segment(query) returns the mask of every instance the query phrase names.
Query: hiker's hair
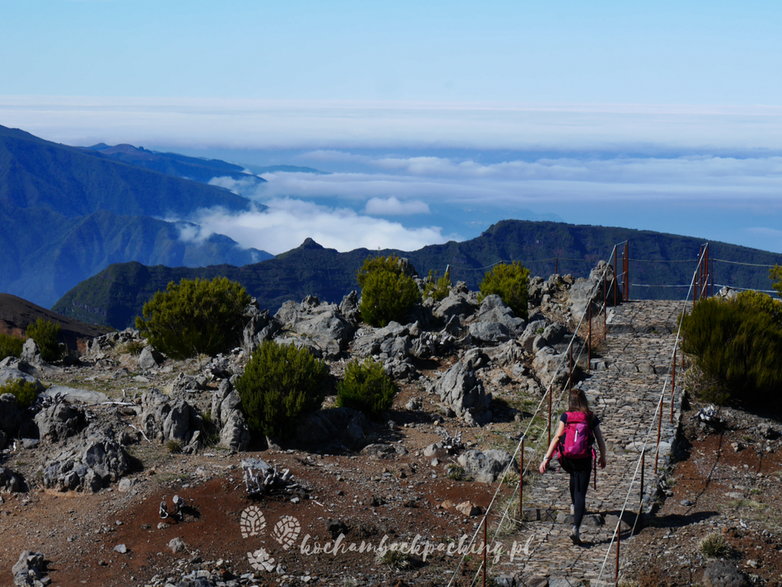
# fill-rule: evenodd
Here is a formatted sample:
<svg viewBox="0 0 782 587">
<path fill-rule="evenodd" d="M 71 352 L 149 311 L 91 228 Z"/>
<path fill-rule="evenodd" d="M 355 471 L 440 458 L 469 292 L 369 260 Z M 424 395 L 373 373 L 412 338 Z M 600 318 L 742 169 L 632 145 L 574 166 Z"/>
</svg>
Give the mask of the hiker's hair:
<svg viewBox="0 0 782 587">
<path fill-rule="evenodd" d="M 582 389 L 572 388 L 569 393 L 569 407 L 568 411 L 578 411 L 591 414 L 591 412 L 587 398 Z"/>
</svg>

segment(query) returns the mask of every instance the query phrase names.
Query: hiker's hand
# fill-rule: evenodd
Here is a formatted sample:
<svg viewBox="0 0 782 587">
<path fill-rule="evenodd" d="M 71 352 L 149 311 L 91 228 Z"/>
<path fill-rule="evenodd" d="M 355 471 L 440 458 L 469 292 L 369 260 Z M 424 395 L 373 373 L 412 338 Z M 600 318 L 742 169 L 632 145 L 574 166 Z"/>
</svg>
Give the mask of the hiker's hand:
<svg viewBox="0 0 782 587">
<path fill-rule="evenodd" d="M 549 461 L 548 459 L 544 459 L 541 463 L 539 469 L 540 473 L 543 474 L 545 473 L 548 467 Z"/>
<path fill-rule="evenodd" d="M 598 463 L 600 467 L 601 468 L 605 468 L 606 464 L 606 460 L 605 455 L 602 454 L 599 456 Z"/>
</svg>

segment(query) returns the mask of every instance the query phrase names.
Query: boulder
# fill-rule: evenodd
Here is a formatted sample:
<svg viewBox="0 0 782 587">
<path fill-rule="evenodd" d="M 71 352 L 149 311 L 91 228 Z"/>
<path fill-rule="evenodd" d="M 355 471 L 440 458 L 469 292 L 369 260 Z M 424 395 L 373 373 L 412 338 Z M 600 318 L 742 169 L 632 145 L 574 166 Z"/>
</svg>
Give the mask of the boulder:
<svg viewBox="0 0 782 587">
<path fill-rule="evenodd" d="M 46 571 L 46 563 L 44 554 L 27 550 L 22 552 L 18 560 L 12 567 L 12 573 L 14 580 L 14 585 L 20 587 L 28 586 L 45 585 L 38 579 L 44 578 Z"/>
<path fill-rule="evenodd" d="M 711 560 L 706 565 L 701 578 L 700 584 L 706 587 L 745 587 L 750 585 L 748 578 L 736 565 L 736 564 L 726 560 Z"/>
<path fill-rule="evenodd" d="M 297 427 L 295 437 L 296 443 L 305 448 L 310 448 L 314 450 L 332 452 L 341 452 L 347 450 L 358 450 L 367 444 L 367 432 L 370 427 L 367 417 L 361 412 L 351 408 L 341 407 L 321 410 L 305 416 Z"/>
<path fill-rule="evenodd" d="M 280 324 L 284 334 L 283 339 L 294 339 L 298 346 L 305 346 L 311 348 L 316 355 L 328 359 L 335 359 L 343 352 L 354 332 L 354 327 L 343 316 L 337 304 L 321 303 L 315 296 L 308 296 L 300 304 L 290 301 L 283 304 L 275 315 L 274 320 Z"/>
<path fill-rule="evenodd" d="M 179 374 L 175 379 L 171 386 L 171 396 L 185 396 L 189 393 L 196 393 L 205 389 L 206 389 L 206 382 L 204 377 L 200 375 L 188 375 L 180 372 Z"/>
<path fill-rule="evenodd" d="M 64 401 L 58 401 L 40 410 L 35 416 L 34 421 L 38 427 L 40 439 L 44 442 L 57 442 L 77 434 L 87 426 L 86 412 L 81 408 L 70 404 Z"/>
<path fill-rule="evenodd" d="M 578 322 L 585 313 L 588 305 L 592 304 L 594 310 L 602 306 L 604 291 L 608 292 L 607 305 L 614 305 L 614 269 L 604 261 L 600 261 L 591 271 L 589 277 L 576 279 L 569 291 L 569 299 L 570 311 L 574 321 Z M 618 304 L 622 301 L 621 287 L 616 287 L 616 300 Z"/>
<path fill-rule="evenodd" d="M 515 316 L 510 308 L 505 305 L 499 296 L 493 294 L 485 297 L 469 328 L 469 333 L 473 339 L 483 343 L 494 344 L 506 341 L 519 335 L 524 327 L 524 320 Z"/>
<path fill-rule="evenodd" d="M 354 290 L 353 290 L 344 296 L 339 305 L 339 310 L 344 319 L 349 323 L 355 327 L 360 323 L 359 298 L 358 293 Z"/>
<path fill-rule="evenodd" d="M 491 394 L 486 393 L 482 382 L 475 370 L 488 364 L 489 359 L 479 348 L 467 352 L 461 360 L 456 363 L 437 380 L 430 390 L 437 394 L 445 406 L 451 409 L 469 424 L 473 425 L 483 423 L 490 420 L 491 416 L 490 409 L 492 399 Z"/>
<path fill-rule="evenodd" d="M 88 490 L 96 491 L 118 480 L 131 470 L 131 459 L 120 443 L 101 431 L 96 431 L 86 435 L 46 463 L 43 469 L 43 482 L 45 487 L 63 491 L 73 490 L 84 491 Z"/>
<path fill-rule="evenodd" d="M 2 386 L 17 380 L 24 380 L 35 385 L 39 391 L 43 391 L 44 387 L 39 380 L 22 369 L 25 365 L 23 362 L 17 360 L 15 363 L 10 363 L 0 369 L 0 386 Z"/>
<path fill-rule="evenodd" d="M 247 449 L 250 443 L 251 435 L 244 416 L 240 410 L 231 410 L 221 429 L 220 434 L 219 446 L 234 451 L 242 451 Z"/>
<path fill-rule="evenodd" d="M 432 310 L 432 315 L 443 322 L 447 322 L 455 317 L 463 321 L 475 313 L 477 306 L 477 301 L 476 296 L 468 291 L 464 282 L 459 282 L 456 286 L 452 288 L 447 296 L 435 304 Z"/>
<path fill-rule="evenodd" d="M 162 442 L 173 440 L 177 441 L 184 445 L 188 445 L 196 431 L 200 431 L 203 426 L 202 420 L 196 409 L 183 399 L 173 399 L 155 389 L 151 389 L 142 396 L 140 415 L 141 429 L 149 439 L 158 439 Z"/>
<path fill-rule="evenodd" d="M 494 483 L 507 469 L 518 473 L 518 466 L 509 453 L 502 450 L 492 449 L 484 452 L 477 450 L 470 450 L 466 451 L 459 456 L 457 461 L 467 474 L 476 481 L 486 483 Z"/>
<path fill-rule="evenodd" d="M 32 338 L 27 338 L 24 342 L 20 356 L 20 360 L 30 364 L 39 365 L 43 363 L 38 345 Z"/>
<path fill-rule="evenodd" d="M 147 345 L 142 350 L 138 357 L 138 365 L 141 370 L 146 371 L 157 368 L 163 362 L 164 358 L 162 354 L 157 351 L 151 346 Z"/>
<path fill-rule="evenodd" d="M 254 298 L 252 302 L 245 311 L 245 315 L 247 322 L 243 330 L 242 337 L 242 348 L 245 352 L 250 353 L 265 340 L 271 340 L 276 332 L 279 330 L 279 325 L 271 316 L 268 310 L 262 310 L 257 306 L 257 302 Z"/>
<path fill-rule="evenodd" d="M 545 346 L 538 351 L 533 358 L 532 367 L 535 372 L 538 379 L 545 388 L 551 385 L 555 386 L 566 383 L 568 376 L 568 367 L 567 360 L 564 354 L 559 354 L 551 347 Z"/>
<path fill-rule="evenodd" d="M 27 487 L 23 477 L 19 474 L 4 466 L 0 466 L 0 491 L 7 492 L 16 493 L 25 491 Z"/>
<path fill-rule="evenodd" d="M 17 397 L 9 393 L 0 395 L 0 430 L 5 434 L 6 438 L 16 438 L 19 434 L 19 430 L 25 418 L 26 411 L 18 406 Z"/>
</svg>

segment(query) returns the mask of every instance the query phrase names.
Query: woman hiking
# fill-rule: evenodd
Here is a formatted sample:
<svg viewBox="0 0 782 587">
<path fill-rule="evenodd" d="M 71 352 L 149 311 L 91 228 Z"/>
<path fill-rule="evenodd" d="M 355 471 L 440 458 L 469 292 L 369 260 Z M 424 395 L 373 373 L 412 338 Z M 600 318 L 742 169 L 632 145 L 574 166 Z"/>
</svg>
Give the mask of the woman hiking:
<svg viewBox="0 0 782 587">
<path fill-rule="evenodd" d="M 570 493 L 573 506 L 574 522 L 570 537 L 574 544 L 581 545 L 580 528 L 586 508 L 586 495 L 589 484 L 594 455 L 593 440 L 597 440 L 597 444 L 600 452 L 598 463 L 602 469 L 606 464 L 606 452 L 605 443 L 599 426 L 600 422 L 599 418 L 591 412 L 586 396 L 581 389 L 570 389 L 568 411 L 562 414 L 557 430 L 539 467 L 540 473 L 545 473 L 553 455 L 557 452 L 561 467 L 570 474 Z"/>
</svg>

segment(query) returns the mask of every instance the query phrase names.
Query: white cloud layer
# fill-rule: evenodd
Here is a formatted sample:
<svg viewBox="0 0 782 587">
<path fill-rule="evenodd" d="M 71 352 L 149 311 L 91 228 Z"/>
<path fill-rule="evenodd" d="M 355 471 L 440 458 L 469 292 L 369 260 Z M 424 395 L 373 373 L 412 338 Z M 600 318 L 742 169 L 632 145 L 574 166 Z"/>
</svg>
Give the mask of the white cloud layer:
<svg viewBox="0 0 782 587">
<path fill-rule="evenodd" d="M 254 247 L 277 255 L 298 246 L 309 236 L 324 247 L 345 251 L 363 247 L 371 249 L 394 248 L 404 250 L 415 250 L 429 244 L 445 242 L 453 237 L 446 237 L 439 227 L 407 228 L 399 223 L 362 215 L 346 208 L 333 208 L 291 198 L 281 198 L 265 202 L 266 210 L 235 214 L 216 210 L 204 211 L 195 220 L 202 228 L 204 233 L 220 233 L 231 237 L 244 247 Z"/>
<path fill-rule="evenodd" d="M 472 104 L 396 102 L 281 101 L 175 98 L 169 99 L 42 96 L 0 96 L 0 119 L 5 126 L 16 126 L 52 140 L 85 145 L 95 142 L 240 147 L 365 147 L 395 145 L 443 147 L 566 149 L 603 148 L 627 145 L 664 145 L 701 148 L 782 148 L 782 106 L 735 107 L 620 104 Z"/>
<path fill-rule="evenodd" d="M 425 202 L 418 200 L 403 201 L 395 197 L 384 198 L 374 197 L 366 201 L 365 210 L 367 214 L 378 216 L 403 216 L 425 214 L 431 213 L 429 207 Z"/>
</svg>

